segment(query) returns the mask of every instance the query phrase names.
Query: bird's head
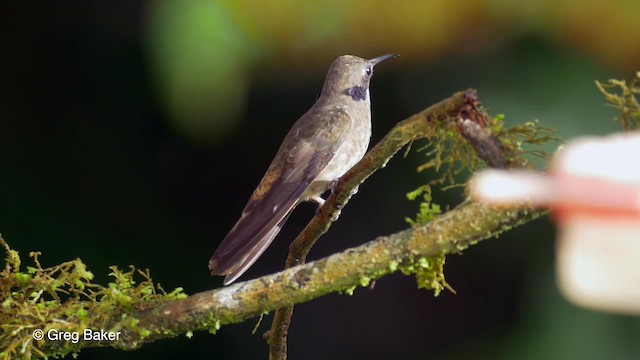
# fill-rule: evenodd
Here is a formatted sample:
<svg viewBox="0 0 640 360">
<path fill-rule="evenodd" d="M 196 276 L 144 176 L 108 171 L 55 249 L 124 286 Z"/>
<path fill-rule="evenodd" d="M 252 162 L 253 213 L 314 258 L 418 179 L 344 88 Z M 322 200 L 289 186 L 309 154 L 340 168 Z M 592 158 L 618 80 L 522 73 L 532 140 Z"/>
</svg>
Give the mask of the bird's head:
<svg viewBox="0 0 640 360">
<path fill-rule="evenodd" d="M 337 95 L 346 95 L 351 97 L 357 101 L 369 99 L 368 93 L 369 83 L 372 76 L 375 65 L 387 59 L 398 56 L 395 54 L 387 54 L 371 59 L 365 59 L 351 55 L 344 55 L 337 58 L 332 64 L 326 77 L 322 92 L 322 95 L 334 96 Z"/>
</svg>

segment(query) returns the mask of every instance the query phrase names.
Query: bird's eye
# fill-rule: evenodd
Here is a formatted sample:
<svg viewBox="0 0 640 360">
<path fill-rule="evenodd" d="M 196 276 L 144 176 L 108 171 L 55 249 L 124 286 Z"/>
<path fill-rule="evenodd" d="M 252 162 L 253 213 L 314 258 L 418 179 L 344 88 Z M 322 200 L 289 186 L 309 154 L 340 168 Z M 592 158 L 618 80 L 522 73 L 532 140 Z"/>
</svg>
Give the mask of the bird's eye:
<svg viewBox="0 0 640 360">
<path fill-rule="evenodd" d="M 368 76 L 371 76 L 373 72 L 373 70 L 371 66 L 369 66 L 364 69 L 364 73 Z"/>
</svg>

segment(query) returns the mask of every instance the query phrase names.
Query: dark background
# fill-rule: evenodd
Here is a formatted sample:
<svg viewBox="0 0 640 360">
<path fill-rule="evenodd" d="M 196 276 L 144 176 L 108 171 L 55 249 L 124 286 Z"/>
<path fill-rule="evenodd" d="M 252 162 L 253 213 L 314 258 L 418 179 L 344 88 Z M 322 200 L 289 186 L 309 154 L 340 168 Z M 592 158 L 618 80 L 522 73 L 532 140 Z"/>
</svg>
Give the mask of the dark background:
<svg viewBox="0 0 640 360">
<path fill-rule="evenodd" d="M 345 3 L 328 1 L 305 5 L 277 0 L 262 6 L 249 3 L 152 1 L 105 4 L 94 2 L 2 3 L 0 17 L 0 232 L 25 261 L 29 251 L 42 251 L 41 261 L 44 267 L 81 257 L 100 283 L 108 282 L 108 266 L 150 268 L 153 279 L 168 289 L 183 287 L 189 294 L 221 286 L 221 278 L 209 276 L 206 265 L 211 253 L 234 223 L 290 126 L 315 100 L 330 62 L 344 52 L 370 58 L 391 51 L 402 56 L 378 66 L 372 84 L 374 143 L 397 122 L 458 90 L 475 87 L 492 114 L 505 114 L 508 125 L 534 120 L 558 129 L 564 139 L 586 134 L 604 134 L 617 130 L 592 81 L 632 76 L 638 65 L 640 22 L 627 17 L 635 11 L 620 5 L 592 3 L 590 8 L 539 4 L 528 10 L 502 3 L 460 2 L 400 3 L 389 9 L 385 2 L 355 1 Z M 289 340 L 290 359 L 389 359 L 529 358 L 634 359 L 640 357 L 640 322 L 635 318 L 604 314 L 573 307 L 560 297 L 554 283 L 554 227 L 545 217 L 447 259 L 446 278 L 458 294 L 445 292 L 435 299 L 430 292 L 417 290 L 414 279 L 397 274 L 380 279 L 373 290 L 358 288 L 353 296 L 333 294 L 296 307 Z M 316 259 L 407 227 L 404 217 L 413 217 L 418 207 L 404 196 L 434 175 L 414 172 L 425 156 L 414 151 L 408 158 L 397 157 L 365 183 L 309 257 Z M 86 349 L 79 359 L 142 358 L 267 358 L 267 347 L 260 335 L 269 328 L 271 316 L 266 317 L 255 335 L 250 334 L 258 319 L 223 327 L 215 337 L 203 332 L 149 344 L 132 353 L 109 349 Z M 283 266 L 288 243 L 313 215 L 314 205 L 304 204 L 295 212 L 272 246 L 241 280 L 275 272 Z M 461 200 L 460 193 L 435 191 L 436 202 L 453 205 Z"/>
</svg>

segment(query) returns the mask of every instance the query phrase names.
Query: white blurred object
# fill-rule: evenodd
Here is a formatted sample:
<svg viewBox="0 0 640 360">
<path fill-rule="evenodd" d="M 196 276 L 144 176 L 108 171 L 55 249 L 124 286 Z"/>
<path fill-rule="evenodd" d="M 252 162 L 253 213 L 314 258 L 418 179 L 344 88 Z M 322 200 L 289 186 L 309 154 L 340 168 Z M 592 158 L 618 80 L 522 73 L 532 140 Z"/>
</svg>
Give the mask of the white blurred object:
<svg viewBox="0 0 640 360">
<path fill-rule="evenodd" d="M 557 154 L 548 173 L 519 170 L 511 171 L 487 170 L 476 175 L 471 182 L 471 195 L 478 200 L 503 205 L 527 202 L 535 206 L 550 206 L 559 227 L 559 236 L 557 246 L 557 278 L 560 289 L 568 299 L 578 305 L 612 312 L 640 314 L 640 133 L 628 133 L 599 138 L 583 138 L 571 142 Z"/>
</svg>

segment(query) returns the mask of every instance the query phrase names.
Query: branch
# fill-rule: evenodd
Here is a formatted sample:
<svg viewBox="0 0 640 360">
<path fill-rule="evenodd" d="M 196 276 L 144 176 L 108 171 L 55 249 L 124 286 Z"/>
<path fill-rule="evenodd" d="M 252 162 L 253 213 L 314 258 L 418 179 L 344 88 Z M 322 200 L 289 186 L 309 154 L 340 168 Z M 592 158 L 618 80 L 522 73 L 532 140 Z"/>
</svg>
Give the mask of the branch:
<svg viewBox="0 0 640 360">
<path fill-rule="evenodd" d="M 142 313 L 137 317 L 139 327 L 150 332 L 142 338 L 136 334 L 127 334 L 122 347 L 133 348 L 140 346 L 143 342 L 149 342 L 196 330 L 215 330 L 225 324 L 241 322 L 249 318 L 264 314 L 276 309 L 308 301 L 332 292 L 343 292 L 352 290 L 359 285 L 366 286 L 369 281 L 382 277 L 424 259 L 440 255 L 458 252 L 471 245 L 538 217 L 543 213 L 526 207 L 494 208 L 477 203 L 466 203 L 423 226 L 398 232 L 313 262 L 298 266 L 270 275 L 218 289 L 192 295 L 185 299 L 175 301 Z"/>
<path fill-rule="evenodd" d="M 418 278 L 426 272 L 432 271 L 432 258 L 460 251 L 468 246 L 538 217 L 544 213 L 525 207 L 496 208 L 476 203 L 466 202 L 426 224 L 373 240 L 365 244 L 308 264 L 303 264 L 310 248 L 321 235 L 325 233 L 360 184 L 378 169 L 384 167 L 391 157 L 409 142 L 422 138 L 436 138 L 442 123 L 456 124 L 461 134 L 485 162 L 499 164 L 511 164 L 510 159 L 503 159 L 499 143 L 484 130 L 470 123 L 482 123 L 483 113 L 476 110 L 477 100 L 474 90 L 453 94 L 455 95 L 401 122 L 354 167 L 342 177 L 321 209 L 291 245 L 286 270 L 281 272 L 227 287 L 195 294 L 182 299 L 131 306 L 104 314 L 100 328 L 123 331 L 118 341 L 79 341 L 76 345 L 57 340 L 23 345 L 34 346 L 36 355 L 62 354 L 78 351 L 84 347 L 111 346 L 124 349 L 135 349 L 146 343 L 198 330 L 208 330 L 213 333 L 222 325 L 239 322 L 278 309 L 287 309 L 276 313 L 272 328 L 268 333 L 272 358 L 286 358 L 286 335 L 293 305 L 311 300 L 332 292 L 352 292 L 358 285 L 365 286 L 371 281 L 399 270 L 416 273 Z M 51 320 L 54 327 L 57 320 Z M 93 324 L 79 324 L 88 327 Z"/>
</svg>

